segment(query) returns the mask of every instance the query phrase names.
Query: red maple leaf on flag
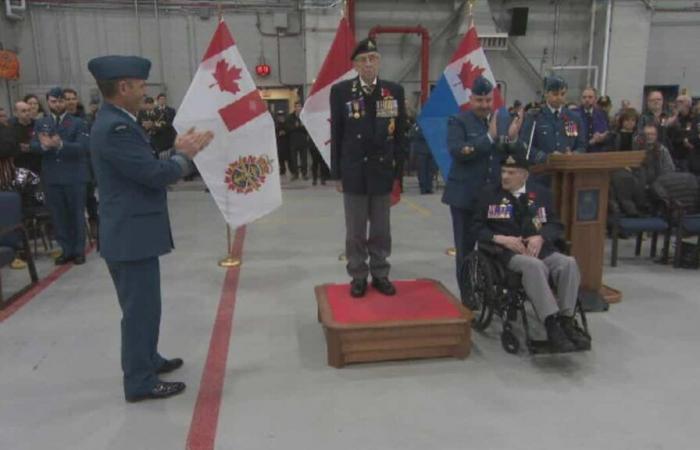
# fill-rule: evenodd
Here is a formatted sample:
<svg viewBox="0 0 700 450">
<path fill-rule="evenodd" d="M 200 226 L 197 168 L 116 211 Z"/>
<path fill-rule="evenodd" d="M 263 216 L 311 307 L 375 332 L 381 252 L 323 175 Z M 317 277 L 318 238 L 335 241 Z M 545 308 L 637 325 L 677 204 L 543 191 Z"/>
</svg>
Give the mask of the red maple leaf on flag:
<svg viewBox="0 0 700 450">
<path fill-rule="evenodd" d="M 210 85 L 210 88 L 217 85 L 222 92 L 226 91 L 236 95 L 241 90 L 237 82 L 241 78 L 240 74 L 242 69 L 233 66 L 229 68 L 228 63 L 223 59 L 217 62 L 213 76 L 217 83 Z"/>
<path fill-rule="evenodd" d="M 466 61 L 462 66 L 461 70 L 459 74 L 459 78 L 461 82 L 464 89 L 471 89 L 473 83 L 476 78 L 482 75 L 486 68 L 481 68 L 477 66 L 472 66 L 471 61 Z"/>
</svg>

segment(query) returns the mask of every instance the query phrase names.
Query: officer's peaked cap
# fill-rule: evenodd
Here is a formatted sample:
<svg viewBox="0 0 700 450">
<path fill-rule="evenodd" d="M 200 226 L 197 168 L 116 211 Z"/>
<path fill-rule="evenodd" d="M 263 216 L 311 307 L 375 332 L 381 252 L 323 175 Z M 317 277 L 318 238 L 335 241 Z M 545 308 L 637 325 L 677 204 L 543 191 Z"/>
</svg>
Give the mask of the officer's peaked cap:
<svg viewBox="0 0 700 450">
<path fill-rule="evenodd" d="M 135 56 L 109 55 L 95 58 L 89 61 L 88 66 L 89 70 L 96 80 L 110 80 L 130 78 L 144 80 L 148 79 L 151 66 L 151 62 L 147 59 Z"/>
</svg>

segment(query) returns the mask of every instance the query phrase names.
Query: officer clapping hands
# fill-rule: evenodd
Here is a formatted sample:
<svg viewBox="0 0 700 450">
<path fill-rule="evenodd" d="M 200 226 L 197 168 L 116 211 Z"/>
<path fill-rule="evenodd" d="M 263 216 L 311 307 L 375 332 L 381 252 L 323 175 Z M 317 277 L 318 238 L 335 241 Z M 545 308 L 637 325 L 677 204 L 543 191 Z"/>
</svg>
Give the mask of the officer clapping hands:
<svg viewBox="0 0 700 450">
<path fill-rule="evenodd" d="M 175 141 L 175 149 L 189 158 L 192 159 L 207 146 L 213 140 L 214 136 L 213 132 L 209 131 L 199 132 L 193 127 L 184 134 L 178 135 Z"/>
</svg>

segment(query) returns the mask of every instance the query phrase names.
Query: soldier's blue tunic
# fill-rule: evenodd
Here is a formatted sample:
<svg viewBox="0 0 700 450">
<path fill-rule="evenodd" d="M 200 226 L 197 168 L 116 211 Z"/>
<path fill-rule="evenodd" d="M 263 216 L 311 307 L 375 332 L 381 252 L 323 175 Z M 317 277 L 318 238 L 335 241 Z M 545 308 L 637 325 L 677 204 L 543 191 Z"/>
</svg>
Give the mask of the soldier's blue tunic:
<svg viewBox="0 0 700 450">
<path fill-rule="evenodd" d="M 50 114 L 36 121 L 30 148 L 32 152 L 41 155 L 42 167 L 41 176 L 46 196 L 46 203 L 50 211 L 55 229 L 56 238 L 66 258 L 70 258 L 83 255 L 85 250 L 85 212 L 86 186 L 89 179 L 89 158 L 87 126 L 83 120 L 64 112 L 60 117 Z M 38 138 L 39 133 L 56 134 L 61 138 L 63 145 L 59 148 L 42 149 Z"/>
<path fill-rule="evenodd" d="M 165 361 L 157 351 L 161 306 L 159 256 L 170 252 L 173 247 L 167 204 L 167 187 L 188 173 L 190 164 L 183 156 L 177 155 L 171 160 L 158 160 L 153 155 L 148 137 L 132 115 L 106 101 L 93 125 L 90 143 L 93 165 L 100 192 L 100 251 L 107 264 L 115 285 L 123 314 L 122 323 L 122 367 L 124 374 L 124 388 L 126 396 L 138 396 L 149 392 L 158 381 L 156 371 Z"/>
<path fill-rule="evenodd" d="M 562 106 L 556 114 L 546 103 L 541 110 L 534 114 L 527 114 L 520 133 L 520 140 L 527 146 L 530 141 L 531 133 L 534 125 L 534 134 L 532 134 L 532 143 L 529 160 L 536 164 L 546 162 L 548 156 L 555 152 L 565 153 L 566 151 L 581 152 L 585 151 L 585 139 L 580 117 Z"/>
</svg>

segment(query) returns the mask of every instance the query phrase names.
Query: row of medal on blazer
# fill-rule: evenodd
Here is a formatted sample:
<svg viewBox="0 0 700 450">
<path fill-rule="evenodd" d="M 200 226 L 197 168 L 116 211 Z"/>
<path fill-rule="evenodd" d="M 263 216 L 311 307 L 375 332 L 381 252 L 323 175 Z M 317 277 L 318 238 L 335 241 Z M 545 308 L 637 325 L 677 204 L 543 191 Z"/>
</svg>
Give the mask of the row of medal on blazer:
<svg viewBox="0 0 700 450">
<path fill-rule="evenodd" d="M 387 130 L 389 136 L 393 136 L 396 128 L 396 117 L 398 117 L 398 102 L 389 94 L 376 102 L 376 118 L 388 118 L 390 119 Z M 366 115 L 366 106 L 364 97 L 363 97 L 346 102 L 346 109 L 349 118 L 358 120 Z"/>
</svg>

